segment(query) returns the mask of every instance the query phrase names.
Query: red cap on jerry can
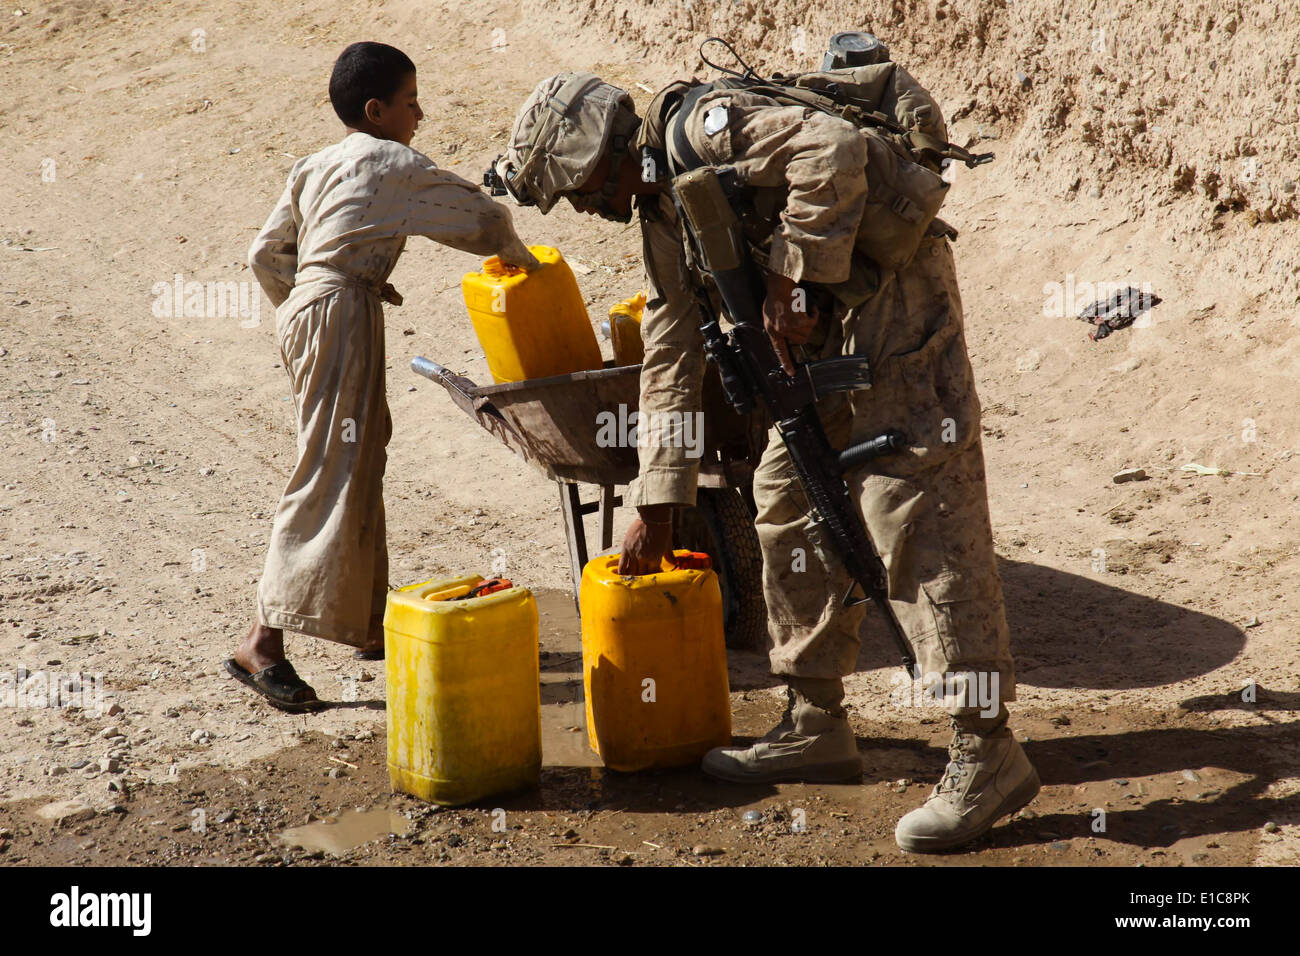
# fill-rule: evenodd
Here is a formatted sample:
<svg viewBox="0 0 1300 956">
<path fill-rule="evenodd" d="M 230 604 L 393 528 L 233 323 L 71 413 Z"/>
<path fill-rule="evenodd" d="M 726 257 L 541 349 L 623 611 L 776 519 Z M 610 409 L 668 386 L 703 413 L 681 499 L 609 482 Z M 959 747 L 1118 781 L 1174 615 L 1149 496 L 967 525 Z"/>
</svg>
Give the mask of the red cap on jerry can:
<svg viewBox="0 0 1300 956">
<path fill-rule="evenodd" d="M 484 596 L 514 587 L 513 583 L 509 579 L 499 578 L 491 578 L 483 581 L 476 585 L 465 595 L 465 599 L 475 598 Z"/>
</svg>

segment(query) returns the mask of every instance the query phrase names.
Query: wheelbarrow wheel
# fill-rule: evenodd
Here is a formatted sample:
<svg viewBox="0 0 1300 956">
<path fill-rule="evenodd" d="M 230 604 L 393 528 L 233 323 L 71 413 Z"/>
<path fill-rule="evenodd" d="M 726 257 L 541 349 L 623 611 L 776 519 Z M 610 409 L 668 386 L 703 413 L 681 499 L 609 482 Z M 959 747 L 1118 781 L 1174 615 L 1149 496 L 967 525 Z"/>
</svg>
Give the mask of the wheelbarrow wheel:
<svg viewBox="0 0 1300 956">
<path fill-rule="evenodd" d="M 704 488 L 698 490 L 696 506 L 682 512 L 676 546 L 709 554 L 719 579 L 724 613 L 724 628 L 727 646 L 734 649 L 761 650 L 766 646 L 767 615 L 762 586 L 762 556 L 752 513 L 742 493 L 734 488 Z"/>
</svg>

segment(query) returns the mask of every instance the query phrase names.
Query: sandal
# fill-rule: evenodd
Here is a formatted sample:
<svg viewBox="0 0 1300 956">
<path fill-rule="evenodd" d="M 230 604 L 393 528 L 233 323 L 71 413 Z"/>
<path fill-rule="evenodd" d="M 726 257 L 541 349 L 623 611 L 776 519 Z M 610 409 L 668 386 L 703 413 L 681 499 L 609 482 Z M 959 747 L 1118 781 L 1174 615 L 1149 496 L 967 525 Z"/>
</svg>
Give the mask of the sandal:
<svg viewBox="0 0 1300 956">
<path fill-rule="evenodd" d="M 324 706 L 312 688 L 301 679 L 289 661 L 281 661 L 255 673 L 250 673 L 232 657 L 224 662 L 225 669 L 234 678 L 255 691 L 278 709 L 294 713 L 310 711 Z"/>
</svg>

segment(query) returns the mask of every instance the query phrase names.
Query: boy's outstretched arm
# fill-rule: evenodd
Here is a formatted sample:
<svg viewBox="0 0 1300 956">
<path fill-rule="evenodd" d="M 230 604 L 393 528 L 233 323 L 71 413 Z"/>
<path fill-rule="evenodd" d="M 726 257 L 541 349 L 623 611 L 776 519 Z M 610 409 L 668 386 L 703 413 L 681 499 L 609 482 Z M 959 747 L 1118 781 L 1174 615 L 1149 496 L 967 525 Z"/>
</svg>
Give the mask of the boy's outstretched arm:
<svg viewBox="0 0 1300 956">
<path fill-rule="evenodd" d="M 276 206 L 249 249 L 249 266 L 274 307 L 278 308 L 288 297 L 294 286 L 298 260 L 298 234 L 301 223 L 297 220 L 293 192 L 294 185 L 297 179 L 298 164 L 294 165 L 285 188 Z"/>
<path fill-rule="evenodd" d="M 516 234 L 509 209 L 489 197 L 474 184 L 450 172 L 440 169 L 420 153 L 415 153 L 416 161 L 411 171 L 411 190 L 406 233 L 413 235 L 423 235 L 437 242 L 480 256 L 497 255 L 506 263 L 528 269 L 535 268 L 539 263 Z"/>
</svg>

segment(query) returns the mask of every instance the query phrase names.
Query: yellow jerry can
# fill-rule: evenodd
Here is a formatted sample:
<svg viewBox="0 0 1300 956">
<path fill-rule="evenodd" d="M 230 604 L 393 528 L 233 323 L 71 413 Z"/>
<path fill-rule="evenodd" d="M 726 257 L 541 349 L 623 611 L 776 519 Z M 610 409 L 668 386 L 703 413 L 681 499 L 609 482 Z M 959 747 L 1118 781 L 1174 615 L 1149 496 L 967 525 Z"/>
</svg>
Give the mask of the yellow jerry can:
<svg viewBox="0 0 1300 956">
<path fill-rule="evenodd" d="M 531 591 L 504 581 L 473 576 L 436 580 L 389 592 L 384 620 L 387 687 L 387 758 L 392 788 L 444 806 L 462 805 L 495 794 L 536 785 L 540 782 L 541 750 L 537 606 Z"/>
<path fill-rule="evenodd" d="M 641 332 L 641 324 L 647 293 L 643 291 L 630 298 L 618 303 L 610 309 L 609 327 L 615 365 L 621 367 L 641 364 L 644 360 L 644 347 Z"/>
<path fill-rule="evenodd" d="M 584 681 L 589 742 L 608 768 L 625 772 L 697 764 L 709 749 L 731 743 L 730 703 L 720 588 L 707 555 L 677 550 L 659 573 L 626 577 L 617 574 L 618 555 L 598 557 L 585 566 L 580 587 Z"/>
<path fill-rule="evenodd" d="M 495 256 L 484 260 L 481 271 L 468 273 L 462 279 L 462 292 L 477 337 L 484 350 L 489 370 L 497 384 L 603 368 L 601 352 L 576 279 L 558 249 L 531 245 L 530 250 L 542 265 L 530 273 L 507 265 Z"/>
</svg>

